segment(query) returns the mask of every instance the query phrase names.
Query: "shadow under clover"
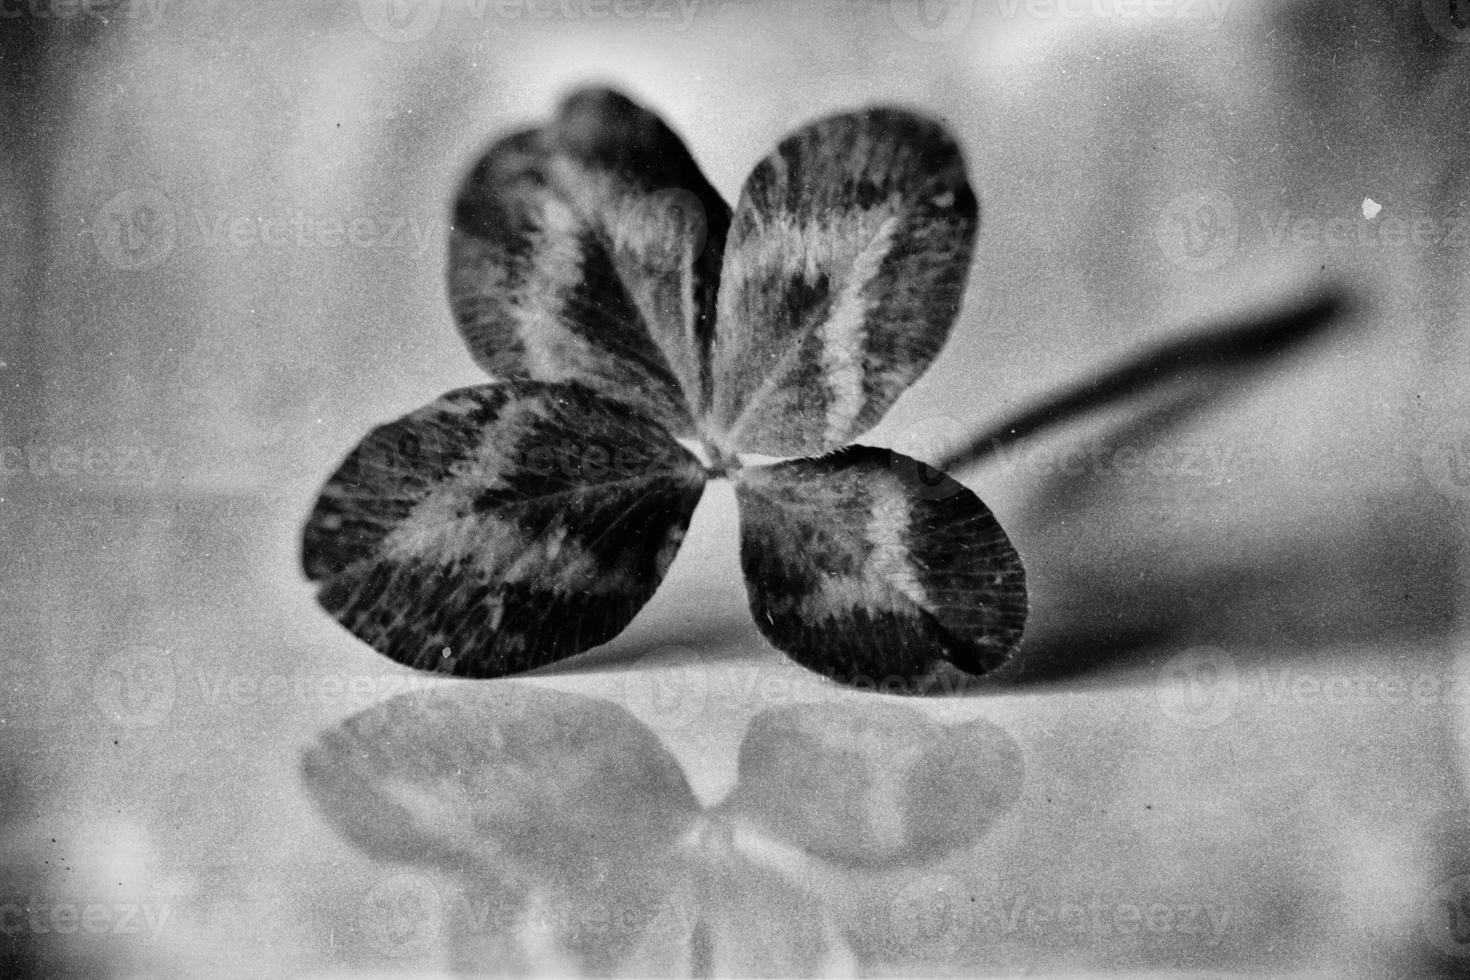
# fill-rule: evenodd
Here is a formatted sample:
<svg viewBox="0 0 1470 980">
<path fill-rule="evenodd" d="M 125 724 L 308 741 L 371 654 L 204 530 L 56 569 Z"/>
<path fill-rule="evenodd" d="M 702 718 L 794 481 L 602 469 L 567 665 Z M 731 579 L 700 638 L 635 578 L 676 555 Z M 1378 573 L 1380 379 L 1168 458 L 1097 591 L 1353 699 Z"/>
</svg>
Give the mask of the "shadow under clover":
<svg viewBox="0 0 1470 980">
<path fill-rule="evenodd" d="M 975 843 L 1018 797 L 1023 781 L 1022 752 L 1004 732 L 980 720 L 942 727 L 914 709 L 892 705 L 793 705 L 768 709 L 751 720 L 740 749 L 737 783 L 724 800 L 706 808 L 696 799 L 677 760 L 646 725 L 612 702 L 516 682 L 493 685 L 449 684 L 404 695 L 361 713 L 321 735 L 302 760 L 306 786 L 331 824 L 370 858 L 399 866 L 362 897 L 356 920 L 360 939 L 382 958 L 430 958 L 458 972 L 672 975 L 814 975 L 907 958 L 905 928 L 892 911 L 891 878 Z"/>
<path fill-rule="evenodd" d="M 1457 628 L 1460 554 L 1452 502 L 1429 490 L 1408 466 L 1375 484 L 1371 467 L 1354 479 L 1359 458 L 1384 448 L 1301 445 L 1267 429 L 1230 431 L 1228 414 L 1244 395 L 1266 389 L 1308 391 L 1322 379 L 1303 380 L 1292 373 L 1364 339 L 1363 297 L 1335 286 L 1316 296 L 1167 342 L 1021 412 L 937 461 L 942 468 L 977 466 L 976 473 L 992 480 L 997 466 L 1025 479 L 1025 507 L 1009 516 L 1029 566 L 1035 607 L 1020 654 L 994 679 L 1023 684 L 1130 684 L 1164 652 L 1198 644 L 1226 644 L 1239 659 L 1289 657 L 1295 650 L 1353 646 L 1371 656 L 1370 643 L 1430 643 Z M 1085 424 L 1084 436 L 1057 430 Z"/>
</svg>

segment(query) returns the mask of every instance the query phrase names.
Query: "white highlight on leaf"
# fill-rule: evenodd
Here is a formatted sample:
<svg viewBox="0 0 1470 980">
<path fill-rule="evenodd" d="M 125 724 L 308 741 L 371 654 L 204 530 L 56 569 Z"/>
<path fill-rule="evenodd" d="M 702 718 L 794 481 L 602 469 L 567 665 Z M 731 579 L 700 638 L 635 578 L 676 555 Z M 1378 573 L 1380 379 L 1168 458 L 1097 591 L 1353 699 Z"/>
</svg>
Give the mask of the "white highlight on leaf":
<svg viewBox="0 0 1470 980">
<path fill-rule="evenodd" d="M 873 549 L 865 565 L 870 574 L 886 582 L 893 588 L 907 596 L 921 609 L 931 608 L 930 599 L 913 566 L 909 545 L 910 509 L 908 500 L 901 492 L 893 493 L 880 485 L 875 491 L 875 499 L 866 528 L 867 537 Z"/>
<path fill-rule="evenodd" d="M 742 446 L 744 429 L 767 421 L 768 402 L 780 396 L 790 374 L 800 366 L 809 338 L 827 327 L 805 310 L 782 310 L 770 301 L 769 284 L 799 276 L 809 282 L 847 270 L 833 286 L 842 290 L 827 319 L 830 324 L 849 289 L 853 290 L 849 303 L 862 304 L 862 288 L 870 276 L 859 275 L 858 267 L 876 269 L 892 243 L 889 222 L 896 221 L 897 200 L 872 209 L 851 209 L 824 216 L 819 224 L 786 212 L 761 217 L 760 224 L 742 241 L 727 251 L 719 299 L 719 328 L 715 339 L 716 397 L 714 418 L 725 426 L 724 448 L 733 449 Z M 880 250 L 872 262 L 865 258 L 875 248 Z"/>
<path fill-rule="evenodd" d="M 506 467 L 511 461 L 506 448 L 517 445 L 536 419 L 544 417 L 544 410 L 531 400 L 510 399 L 500 409 L 498 415 L 474 451 L 455 465 L 448 476 L 433 487 L 402 521 L 390 529 L 380 546 L 383 556 L 394 561 L 425 559 L 449 561 L 476 554 L 491 527 L 472 513 L 463 513 L 466 502 L 479 492 L 504 488 Z M 467 415 L 479 406 L 473 399 L 446 400 L 436 407 L 446 415 Z M 438 451 L 438 441 L 430 437 L 426 442 L 428 452 Z"/>
<path fill-rule="evenodd" d="M 871 304 L 867 291 L 868 285 L 877 278 L 882 263 L 892 246 L 899 223 L 899 216 L 891 214 L 886 217 L 863 250 L 854 258 L 842 290 L 822 328 L 822 361 L 832 399 L 828 407 L 825 440 L 834 446 L 846 441 L 855 420 L 865 404 L 864 381 L 866 375 L 867 317 Z"/>
<path fill-rule="evenodd" d="M 531 535 L 514 517 L 514 503 L 508 505 L 505 516 L 475 512 L 471 504 L 480 493 L 506 488 L 506 475 L 515 469 L 514 453 L 538 420 L 546 417 L 545 407 L 533 400 L 509 400 L 472 454 L 439 483 L 383 539 L 380 555 L 391 563 L 432 562 L 445 565 L 461 562 L 478 571 L 484 580 L 506 583 L 531 582 L 553 591 L 608 595 L 626 588 L 626 582 L 570 536 L 568 526 L 556 526 L 539 535 Z M 445 411 L 469 411 L 473 405 L 450 404 Z M 501 612 L 497 603 L 490 616 L 498 623 Z"/>
<path fill-rule="evenodd" d="M 799 608 L 802 615 L 815 621 L 833 614 L 834 610 L 883 610 L 909 616 L 913 611 L 903 607 L 897 596 L 905 597 L 918 608 L 928 610 L 933 608 L 931 600 L 914 567 L 909 546 L 910 509 L 908 501 L 902 492 L 879 485 L 874 492 L 875 499 L 863 534 L 870 550 L 859 572 L 851 576 L 828 576 L 820 580 L 816 589 L 801 600 Z"/>
<path fill-rule="evenodd" d="M 522 306 L 519 336 L 524 348 L 525 374 L 546 381 L 562 380 L 576 374 L 572 365 L 585 369 L 594 367 L 596 363 L 586 344 L 565 328 L 564 292 L 568 286 L 581 282 L 583 257 L 578 238 L 582 223 L 572 208 L 557 199 L 547 197 L 543 202 L 537 218 L 538 231 L 533 234 L 530 254 L 533 258 L 523 287 L 515 296 Z"/>
</svg>

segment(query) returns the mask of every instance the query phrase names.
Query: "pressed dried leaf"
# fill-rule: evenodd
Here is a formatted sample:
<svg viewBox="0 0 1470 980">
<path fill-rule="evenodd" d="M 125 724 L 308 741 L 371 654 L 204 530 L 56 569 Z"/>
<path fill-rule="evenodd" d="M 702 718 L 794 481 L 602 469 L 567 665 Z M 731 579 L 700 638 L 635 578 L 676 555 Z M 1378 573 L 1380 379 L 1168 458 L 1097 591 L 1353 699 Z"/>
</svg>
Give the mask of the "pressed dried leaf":
<svg viewBox="0 0 1470 980">
<path fill-rule="evenodd" d="M 510 382 L 458 390 L 369 434 L 330 477 L 304 530 L 303 563 L 307 576 L 319 584 L 318 601 L 353 633 L 383 653 L 412 667 L 474 677 L 495 677 L 530 669 L 602 644 L 620 632 L 653 593 L 675 555 L 703 487 L 705 471 L 661 426 L 580 386 Z"/>
<path fill-rule="evenodd" d="M 947 476 L 934 476 L 913 459 L 888 450 L 856 446 L 826 456 L 740 470 L 735 478 L 742 525 L 741 560 L 754 619 L 770 642 L 803 665 L 844 682 L 873 684 L 898 693 L 923 693 L 962 674 L 984 674 L 1003 665 L 1019 646 L 1027 611 L 1024 573 L 1019 557 L 991 512 L 973 493 Z"/>
<path fill-rule="evenodd" d="M 719 473 L 738 468 L 735 454 L 812 455 L 838 447 L 874 424 L 941 349 L 961 302 L 979 210 L 957 144 L 940 124 L 908 111 L 879 107 L 819 120 L 784 140 L 750 175 L 734 219 L 676 135 L 652 113 L 606 88 L 573 92 L 550 123 L 495 142 L 470 173 L 456 198 L 449 270 L 451 304 L 471 352 L 502 384 L 458 392 L 371 434 L 330 480 L 305 531 L 305 566 L 324 607 L 375 648 L 415 667 L 485 678 L 523 671 L 604 643 L 625 626 L 658 584 L 683 534 L 707 473 L 673 438 L 702 437 Z M 929 470 L 904 457 L 858 448 L 826 457 L 741 472 L 742 557 L 757 623 L 771 641 L 803 664 L 847 681 L 900 679 L 911 691 L 925 690 L 954 672 L 985 674 L 1014 653 L 1026 613 L 1020 561 L 985 506 L 951 480 L 913 480 Z M 558 440 L 584 446 L 572 470 L 531 466 L 525 453 Z M 629 450 L 644 463 L 636 474 L 607 474 L 607 463 Z"/>
<path fill-rule="evenodd" d="M 708 395 L 708 356 L 720 264 L 730 213 L 677 136 L 654 115 L 621 95 L 601 88 L 573 92 L 547 126 L 517 133 L 494 144 L 467 176 L 455 203 L 448 272 L 451 304 L 471 353 L 492 376 L 547 381 L 576 380 L 601 392 L 633 401 L 680 436 L 690 435 Z"/>
<path fill-rule="evenodd" d="M 979 210 L 957 144 L 940 124 L 907 111 L 880 107 L 819 120 L 788 137 L 751 173 L 737 205 L 724 258 L 713 359 L 714 395 L 710 428 L 723 450 L 783 456 L 812 455 L 842 446 L 871 427 L 926 368 L 943 345 L 961 304 Z"/>
</svg>

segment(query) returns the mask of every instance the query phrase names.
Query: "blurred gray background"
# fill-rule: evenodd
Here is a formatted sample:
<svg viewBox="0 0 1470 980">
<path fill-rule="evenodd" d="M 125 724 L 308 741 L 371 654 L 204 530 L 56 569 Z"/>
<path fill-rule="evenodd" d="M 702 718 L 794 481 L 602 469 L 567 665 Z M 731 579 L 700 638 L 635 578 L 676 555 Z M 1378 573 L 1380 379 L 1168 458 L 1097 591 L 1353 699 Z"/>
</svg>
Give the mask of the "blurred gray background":
<svg viewBox="0 0 1470 980">
<path fill-rule="evenodd" d="M 1466 517 L 1470 499 L 1470 343 L 1465 334 L 1470 7 L 1462 3 L 1206 0 L 897 0 L 863 3 L 373 0 L 312 4 L 36 2 L 5 6 L 0 66 L 0 284 L 7 312 L 0 356 L 0 480 L 6 668 L 0 690 L 0 813 L 6 900 L 97 909 L 95 933 L 27 922 L 3 937 L 17 975 L 278 976 L 437 970 L 442 957 L 395 958 L 363 941 L 361 908 L 382 870 L 337 839 L 301 793 L 297 756 L 315 732 L 404 688 L 407 672 L 370 652 L 318 611 L 296 565 L 296 533 L 322 479 L 369 427 L 481 377 L 453 330 L 443 280 L 448 201 L 464 169 L 486 140 L 547 113 L 572 84 L 608 82 L 663 114 L 728 199 L 774 141 L 809 118 L 875 101 L 904 103 L 944 119 L 966 150 L 983 217 L 969 293 L 946 352 L 866 441 L 930 457 L 1042 396 L 1170 336 L 1260 317 L 1326 290 L 1349 290 L 1355 305 L 1314 345 L 1238 375 L 1200 401 L 1135 400 L 958 475 L 994 509 L 1027 561 L 1034 612 L 1018 684 L 927 712 L 966 712 L 1004 727 L 1027 757 L 1023 798 L 985 842 L 914 880 L 943 877 L 1007 908 L 1072 900 L 1228 907 L 1233 924 L 1214 945 L 1185 934 L 975 926 L 864 967 L 873 972 L 1242 971 L 1454 975 L 1470 962 L 1466 838 Z M 662 591 L 617 642 L 536 681 L 624 702 L 667 743 L 706 802 L 729 789 L 739 737 L 773 677 L 795 700 L 843 698 L 770 651 L 748 620 L 736 560 L 733 494 L 712 487 Z M 126 905 L 166 911 L 156 932 L 121 929 Z M 875 907 L 844 912 L 866 922 L 912 881 L 874 883 Z M 706 709 L 668 713 L 692 689 Z"/>
</svg>

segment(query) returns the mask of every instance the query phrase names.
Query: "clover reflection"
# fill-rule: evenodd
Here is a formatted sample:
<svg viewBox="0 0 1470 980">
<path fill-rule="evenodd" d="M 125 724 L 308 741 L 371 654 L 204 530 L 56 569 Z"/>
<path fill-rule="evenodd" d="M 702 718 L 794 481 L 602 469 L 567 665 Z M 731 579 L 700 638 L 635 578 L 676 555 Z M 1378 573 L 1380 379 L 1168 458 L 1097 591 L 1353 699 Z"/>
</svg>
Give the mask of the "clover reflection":
<svg viewBox="0 0 1470 980">
<path fill-rule="evenodd" d="M 757 713 L 744 732 L 734 788 L 712 807 L 698 802 L 678 761 L 647 726 L 618 704 L 517 681 L 491 685 L 450 683 L 389 700 L 322 734 L 302 759 L 306 786 L 332 825 L 362 852 L 390 866 L 362 898 L 357 921 L 362 942 L 382 958 L 428 958 L 459 972 L 740 975 L 850 973 L 867 963 L 911 959 L 932 931 L 915 911 L 915 872 L 975 843 L 1018 797 L 1024 776 L 1021 751 L 1003 731 L 982 720 L 942 726 L 914 708 L 881 703 L 784 705 Z"/>
</svg>

